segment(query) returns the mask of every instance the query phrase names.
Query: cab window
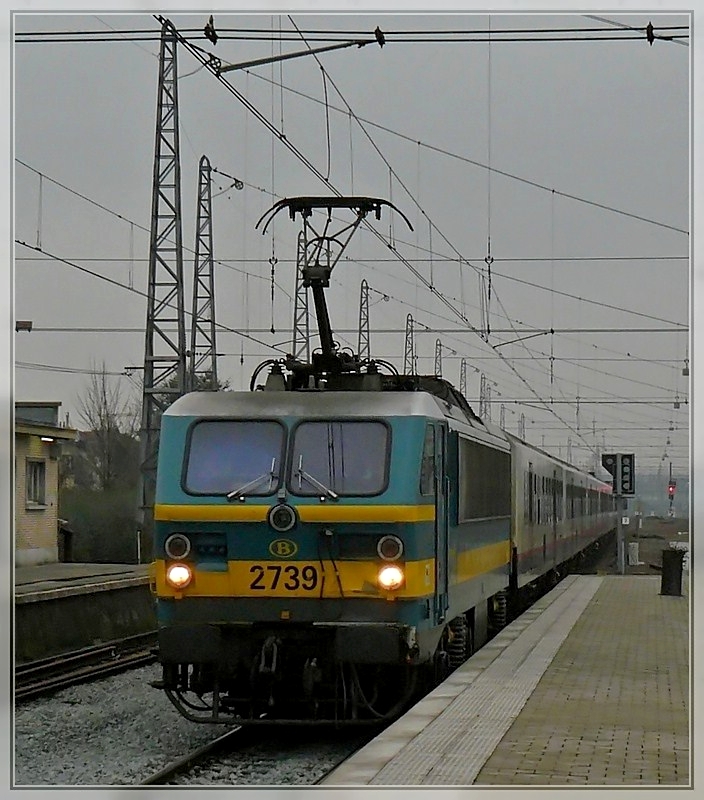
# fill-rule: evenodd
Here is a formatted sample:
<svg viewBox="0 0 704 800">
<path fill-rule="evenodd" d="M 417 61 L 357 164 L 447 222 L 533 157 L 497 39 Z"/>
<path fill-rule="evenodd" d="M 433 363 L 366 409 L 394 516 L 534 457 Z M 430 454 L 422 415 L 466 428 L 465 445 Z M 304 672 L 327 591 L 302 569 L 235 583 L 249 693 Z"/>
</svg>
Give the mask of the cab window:
<svg viewBox="0 0 704 800">
<path fill-rule="evenodd" d="M 304 422 L 299 424 L 293 432 L 292 455 L 288 479 L 290 492 L 297 495 L 325 495 L 332 492 L 338 495 L 374 495 L 383 492 L 387 484 L 390 437 L 390 430 L 382 421 L 338 420 Z"/>
<path fill-rule="evenodd" d="M 281 423 L 274 421 L 246 420 L 204 420 L 197 423 L 191 428 L 183 481 L 185 491 L 192 494 L 227 494 L 236 490 L 248 495 L 269 495 L 279 489 L 285 432 Z"/>
</svg>

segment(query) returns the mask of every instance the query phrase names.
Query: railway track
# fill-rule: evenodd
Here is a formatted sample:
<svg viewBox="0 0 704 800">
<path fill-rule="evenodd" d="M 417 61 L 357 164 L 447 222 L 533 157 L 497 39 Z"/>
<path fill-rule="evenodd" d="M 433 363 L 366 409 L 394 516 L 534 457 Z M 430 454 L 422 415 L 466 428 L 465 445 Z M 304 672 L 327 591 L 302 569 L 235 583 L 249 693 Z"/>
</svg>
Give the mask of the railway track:
<svg viewBox="0 0 704 800">
<path fill-rule="evenodd" d="M 312 778 L 307 785 L 316 785 L 369 740 L 371 735 L 359 737 L 359 733 L 347 739 L 343 733 L 334 753 L 325 752 L 330 740 L 321 740 L 319 732 L 291 728 L 274 732 L 270 729 L 240 727 L 233 729 L 179 758 L 145 779 L 138 785 L 253 785 L 263 781 L 265 785 L 301 783 L 300 776 L 303 771 Z M 322 773 L 313 775 L 309 767 L 300 768 L 302 761 L 325 765 Z M 240 776 L 255 774 L 251 784 Z M 291 780 L 290 776 L 298 772 L 299 780 Z"/>
<path fill-rule="evenodd" d="M 124 670 L 152 663 L 157 659 L 154 650 L 156 642 L 156 632 L 149 632 L 64 654 L 20 664 L 15 667 L 14 678 L 15 700 L 20 701 L 30 699 L 63 688 L 116 673 Z"/>
<path fill-rule="evenodd" d="M 164 768 L 153 774 L 139 785 L 166 785 L 176 777 L 191 770 L 195 766 L 216 756 L 221 752 L 231 749 L 245 738 L 245 730 L 241 728 L 235 728 L 169 764 Z M 247 744 L 251 744 L 252 738 L 248 738 Z"/>
</svg>

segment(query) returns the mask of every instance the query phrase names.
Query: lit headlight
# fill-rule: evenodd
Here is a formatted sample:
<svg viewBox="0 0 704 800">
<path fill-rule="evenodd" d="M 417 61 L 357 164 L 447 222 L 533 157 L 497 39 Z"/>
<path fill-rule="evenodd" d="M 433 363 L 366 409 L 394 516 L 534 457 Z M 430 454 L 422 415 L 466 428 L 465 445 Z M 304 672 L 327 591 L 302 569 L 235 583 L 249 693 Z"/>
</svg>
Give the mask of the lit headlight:
<svg viewBox="0 0 704 800">
<path fill-rule="evenodd" d="M 400 567 L 393 565 L 389 565 L 382 568 L 378 575 L 378 582 L 381 587 L 386 590 L 394 590 L 399 588 L 404 582 L 404 573 Z"/>
<path fill-rule="evenodd" d="M 168 565 L 166 572 L 166 581 L 173 587 L 180 590 L 186 587 L 192 581 L 192 571 L 188 565 L 179 563 Z"/>
</svg>

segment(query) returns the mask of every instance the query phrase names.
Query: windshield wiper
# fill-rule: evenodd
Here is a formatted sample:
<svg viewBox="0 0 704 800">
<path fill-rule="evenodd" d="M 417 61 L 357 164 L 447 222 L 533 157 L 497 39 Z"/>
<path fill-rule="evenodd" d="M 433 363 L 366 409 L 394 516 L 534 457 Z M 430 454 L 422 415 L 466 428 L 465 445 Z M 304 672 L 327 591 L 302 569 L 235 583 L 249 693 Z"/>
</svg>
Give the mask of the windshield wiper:
<svg viewBox="0 0 704 800">
<path fill-rule="evenodd" d="M 301 478 L 305 478 L 310 483 L 331 498 L 335 500 L 339 499 L 339 495 L 302 469 L 302 453 L 299 457 L 299 465 L 296 474 L 299 480 L 299 491 L 301 488 Z"/>
<path fill-rule="evenodd" d="M 270 471 L 266 472 L 227 494 L 226 496 L 228 500 L 232 500 L 237 497 L 244 497 L 246 491 L 253 489 L 262 483 L 263 479 L 269 478 L 269 491 L 271 491 L 272 483 L 275 480 L 279 478 L 275 471 L 276 459 L 274 458 L 271 465 Z"/>
</svg>

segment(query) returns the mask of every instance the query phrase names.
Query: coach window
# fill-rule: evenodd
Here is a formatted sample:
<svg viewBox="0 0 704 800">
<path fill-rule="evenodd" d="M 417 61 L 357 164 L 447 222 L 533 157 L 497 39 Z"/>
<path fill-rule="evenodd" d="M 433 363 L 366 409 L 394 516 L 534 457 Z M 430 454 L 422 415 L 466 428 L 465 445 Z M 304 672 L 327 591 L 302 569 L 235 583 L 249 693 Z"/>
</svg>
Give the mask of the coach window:
<svg viewBox="0 0 704 800">
<path fill-rule="evenodd" d="M 460 522 L 471 519 L 499 517 L 509 517 L 511 512 L 511 482 L 510 457 L 507 453 L 465 438 L 459 437 L 459 487 L 458 518 Z"/>
<path fill-rule="evenodd" d="M 430 496 L 434 495 L 434 474 L 435 452 L 435 428 L 430 424 L 426 426 L 423 450 L 421 462 L 420 487 L 420 495 Z"/>
<path fill-rule="evenodd" d="M 227 494 L 235 490 L 247 495 L 268 495 L 279 489 L 285 430 L 281 423 L 274 421 L 248 420 L 206 420 L 195 423 L 190 432 L 184 479 L 184 489 L 190 494 Z"/>
</svg>

